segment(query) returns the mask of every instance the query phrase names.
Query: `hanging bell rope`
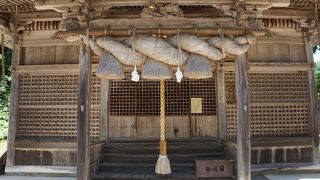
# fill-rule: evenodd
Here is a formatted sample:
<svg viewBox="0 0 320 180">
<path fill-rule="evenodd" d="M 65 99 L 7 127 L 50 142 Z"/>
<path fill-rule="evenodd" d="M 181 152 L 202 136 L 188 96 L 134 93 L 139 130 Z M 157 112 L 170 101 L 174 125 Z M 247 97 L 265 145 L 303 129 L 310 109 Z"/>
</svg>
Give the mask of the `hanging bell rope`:
<svg viewBox="0 0 320 180">
<path fill-rule="evenodd" d="M 158 158 L 156 166 L 155 171 L 157 174 L 163 174 L 163 175 L 167 174 L 171 174 L 171 169 L 170 162 L 167 156 L 167 151 L 165 135 L 165 83 L 163 79 L 161 80 L 160 81 L 160 145 L 159 143 L 160 147 L 159 158 Z"/>
</svg>

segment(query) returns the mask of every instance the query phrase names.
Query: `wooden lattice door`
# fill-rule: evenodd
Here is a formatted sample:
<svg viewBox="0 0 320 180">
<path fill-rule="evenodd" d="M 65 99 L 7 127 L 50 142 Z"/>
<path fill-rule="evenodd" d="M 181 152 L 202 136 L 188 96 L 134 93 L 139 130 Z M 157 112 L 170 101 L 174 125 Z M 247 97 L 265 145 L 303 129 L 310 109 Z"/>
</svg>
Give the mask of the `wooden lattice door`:
<svg viewBox="0 0 320 180">
<path fill-rule="evenodd" d="M 210 138 L 217 136 L 216 104 L 215 99 L 215 80 L 214 78 L 205 80 L 188 80 L 178 83 L 174 80 L 168 80 L 165 82 L 166 110 L 166 135 L 168 139 L 187 139 L 195 137 Z M 110 101 L 109 134 L 109 139 L 159 139 L 159 118 L 160 114 L 159 87 L 159 81 L 153 81 L 143 80 L 136 83 L 128 79 L 111 81 L 110 86 Z M 202 98 L 202 112 L 197 114 L 191 113 L 191 98 Z"/>
</svg>

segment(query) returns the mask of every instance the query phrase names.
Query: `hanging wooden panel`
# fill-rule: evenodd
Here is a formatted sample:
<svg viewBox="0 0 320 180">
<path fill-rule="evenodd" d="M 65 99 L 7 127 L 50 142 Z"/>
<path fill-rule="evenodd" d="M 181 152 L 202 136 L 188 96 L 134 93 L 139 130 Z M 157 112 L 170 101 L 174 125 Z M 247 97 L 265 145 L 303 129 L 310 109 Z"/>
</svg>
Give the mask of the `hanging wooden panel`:
<svg viewBox="0 0 320 180">
<path fill-rule="evenodd" d="M 251 130 L 251 134 L 253 137 L 294 136 L 308 136 L 309 132 L 308 103 L 308 92 L 306 72 L 293 72 L 289 73 L 249 73 L 250 112 Z M 237 111 L 235 93 L 234 72 L 228 72 L 225 74 L 226 90 L 226 108 L 227 132 L 229 137 L 235 137 L 237 132 Z"/>
<path fill-rule="evenodd" d="M 17 125 L 17 139 L 33 139 L 46 140 L 50 139 L 61 140 L 68 140 L 66 139 L 74 140 L 76 139 L 77 125 L 77 106 L 79 75 L 28 75 L 24 74 L 20 75 L 19 90 L 18 120 Z M 92 76 L 91 89 L 90 134 L 92 140 L 99 139 L 100 113 L 100 79 Z"/>
</svg>

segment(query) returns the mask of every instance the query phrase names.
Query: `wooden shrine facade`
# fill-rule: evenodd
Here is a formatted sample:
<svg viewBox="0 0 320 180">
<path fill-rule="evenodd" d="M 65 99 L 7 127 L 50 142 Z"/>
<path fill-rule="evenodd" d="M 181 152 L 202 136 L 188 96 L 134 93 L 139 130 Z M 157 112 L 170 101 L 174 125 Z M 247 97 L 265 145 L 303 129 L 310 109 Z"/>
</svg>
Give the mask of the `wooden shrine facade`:
<svg viewBox="0 0 320 180">
<path fill-rule="evenodd" d="M 251 168 L 272 167 L 289 163 L 304 165 L 312 163 L 319 163 L 319 124 L 317 114 L 317 101 L 314 74 L 315 67 L 312 56 L 312 45 L 317 44 L 318 15 L 312 1 L 283 0 L 273 1 L 217 1 L 209 4 L 205 1 L 193 1 L 183 0 L 174 2 L 183 13 L 183 17 L 169 17 L 162 13 L 142 16 L 141 12 L 146 8 L 157 4 L 171 4 L 168 0 L 147 2 L 138 0 L 124 1 L 77 1 L 29 0 L 10 1 L 0 4 L 0 32 L 5 34 L 5 44 L 13 49 L 12 81 L 7 159 L 6 173 L 37 173 L 34 169 L 44 173 L 58 173 L 76 175 L 78 170 L 78 179 L 88 179 L 95 171 L 100 159 L 101 149 L 107 141 L 128 141 L 159 140 L 159 81 L 141 79 L 138 83 L 130 80 L 131 66 L 125 66 L 125 78 L 120 80 L 106 80 L 95 76 L 99 59 L 78 36 L 84 34 L 89 37 L 96 37 L 108 35 L 120 41 L 131 35 L 134 29 L 136 33 L 165 37 L 173 35 L 178 31 L 193 34 L 204 39 L 211 36 L 230 36 L 240 35 L 250 32 L 256 35 L 256 43 L 251 45 L 246 54 L 238 56 L 227 55 L 222 61 L 209 61 L 213 71 L 213 77 L 208 79 L 185 79 L 179 84 L 175 79 L 165 80 L 166 108 L 166 135 L 168 140 L 216 141 L 224 143 L 228 154 L 236 163 L 238 170 L 238 179 L 248 179 Z M 199 113 L 192 112 L 193 98 L 201 98 L 202 109 Z"/>
</svg>

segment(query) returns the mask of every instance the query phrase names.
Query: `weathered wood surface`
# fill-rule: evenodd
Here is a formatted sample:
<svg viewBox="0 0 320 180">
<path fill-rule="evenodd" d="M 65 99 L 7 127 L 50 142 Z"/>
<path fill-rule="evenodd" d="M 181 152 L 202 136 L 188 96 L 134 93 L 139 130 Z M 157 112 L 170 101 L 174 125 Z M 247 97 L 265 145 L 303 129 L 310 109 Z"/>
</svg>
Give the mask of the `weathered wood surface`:
<svg viewBox="0 0 320 180">
<path fill-rule="evenodd" d="M 226 123 L 225 104 L 226 106 L 225 97 L 225 80 L 224 71 L 222 67 L 221 68 L 222 64 L 218 64 L 216 80 L 217 86 L 216 90 L 217 94 L 217 115 L 219 127 L 219 138 L 220 140 L 224 140 L 226 137 Z"/>
<path fill-rule="evenodd" d="M 78 64 L 79 62 L 79 46 L 75 45 L 62 45 L 60 46 L 32 46 L 24 47 L 23 50 L 24 61 L 21 63 L 24 65 L 41 65 L 62 64 Z"/>
<path fill-rule="evenodd" d="M 190 138 L 190 130 L 191 126 L 190 121 L 190 117 L 188 116 L 166 116 L 166 130 L 165 135 L 166 133 L 166 139 L 173 139 L 186 138 Z"/>
<path fill-rule="evenodd" d="M 108 142 L 109 124 L 109 100 L 110 80 L 104 79 L 102 79 L 101 82 L 101 97 L 100 104 L 101 102 L 100 117 L 100 140 L 104 140 Z"/>
<path fill-rule="evenodd" d="M 305 58 L 306 54 L 304 47 L 303 39 L 301 38 L 280 38 L 280 40 L 274 40 L 274 38 L 269 39 L 265 38 L 258 38 L 257 43 L 253 45 L 251 45 L 249 50 L 248 53 L 248 60 L 251 62 L 288 62 L 292 63 L 301 62 L 306 62 Z"/>
<path fill-rule="evenodd" d="M 108 35 L 106 36 L 121 37 L 127 37 L 132 35 L 132 33 L 129 28 L 125 29 L 124 28 L 114 29 L 108 29 L 107 31 L 107 26 L 103 28 L 101 28 L 105 30 L 97 30 L 93 29 L 90 33 L 90 35 L 95 36 L 103 36 Z M 248 32 L 248 31 L 256 35 L 257 36 L 261 36 L 265 35 L 266 32 L 263 30 L 251 30 L 232 28 L 224 28 L 224 34 L 227 35 L 242 35 Z M 219 35 L 219 28 L 217 27 L 202 28 L 198 27 L 196 31 L 197 36 L 207 37 L 215 35 Z M 143 34 L 148 34 L 150 35 L 159 33 L 159 28 L 139 28 L 140 29 L 135 29 L 136 33 Z M 61 31 L 56 34 L 61 38 L 66 38 L 74 36 L 78 36 L 81 32 L 77 31 L 72 32 Z M 161 28 L 160 33 L 163 35 L 173 35 L 177 34 L 177 29 L 176 27 L 174 28 Z M 184 33 L 189 33 L 194 34 L 195 32 L 195 28 L 193 27 L 191 28 L 180 28 L 179 32 Z M 129 23 L 128 26 L 130 25 Z M 159 23 L 157 26 L 158 27 Z"/>
<path fill-rule="evenodd" d="M 16 126 L 18 118 L 18 111 L 19 91 L 19 75 L 14 73 L 15 74 L 12 74 L 11 86 L 10 105 L 10 109 L 9 107 L 10 112 L 9 117 L 8 138 L 7 141 L 7 159 L 6 166 L 12 166 L 14 165 L 15 155 L 15 151 L 14 149 L 16 137 Z"/>
<path fill-rule="evenodd" d="M 314 68 L 314 64 L 312 63 L 298 63 L 280 62 L 252 62 L 247 64 L 249 68 L 248 71 L 251 72 L 263 73 L 264 72 L 294 72 L 307 71 L 311 68 Z M 234 63 L 231 63 L 225 62 L 223 66 L 223 70 L 226 71 L 234 71 L 235 69 Z"/>
<path fill-rule="evenodd" d="M 191 135 L 192 137 L 207 138 L 213 138 L 218 136 L 218 128 L 217 117 L 215 116 L 193 116 L 192 114 L 191 119 L 191 130 L 192 134 Z"/>
<path fill-rule="evenodd" d="M 109 137 L 112 141 L 112 139 L 126 138 L 139 139 L 159 139 L 159 116 L 147 116 L 143 117 L 127 116 L 110 116 L 109 123 Z M 166 116 L 166 132 L 168 139 L 190 138 L 192 137 L 209 138 L 207 137 L 213 138 L 218 136 L 218 125 L 216 116 L 192 116 L 190 120 L 190 116 Z"/>
<path fill-rule="evenodd" d="M 86 180 L 90 179 L 89 167 L 90 163 L 90 151 L 89 147 L 90 125 L 90 101 L 91 71 L 91 51 L 89 45 L 86 45 L 82 42 L 80 46 L 79 63 L 80 69 L 79 78 L 80 82 L 79 83 L 78 106 L 78 114 L 77 145 L 77 180 Z"/>
<path fill-rule="evenodd" d="M 200 160 L 195 159 L 195 171 L 196 177 L 201 178 L 209 178 L 216 177 L 218 178 L 225 177 L 229 178 L 234 176 L 234 164 L 232 160 L 208 160 L 198 159 Z"/>
<path fill-rule="evenodd" d="M 80 42 L 78 41 L 70 42 L 66 40 L 62 39 L 40 39 L 36 40 L 26 40 L 22 41 L 21 47 L 27 47 L 44 46 L 70 46 L 74 45 L 79 46 Z"/>
<path fill-rule="evenodd" d="M 136 118 L 133 116 L 120 116 L 114 117 L 116 116 L 110 116 L 109 119 L 109 139 L 122 138 L 136 138 Z"/>
<path fill-rule="evenodd" d="M 249 99 L 248 94 L 249 90 L 248 81 L 247 62 L 246 55 L 240 55 L 235 61 L 235 78 L 236 84 L 237 118 L 237 160 L 238 180 L 251 180 L 251 171 L 250 167 L 251 163 L 250 156 L 250 133 L 249 110 Z"/>
<path fill-rule="evenodd" d="M 159 121 L 160 123 L 160 117 L 158 116 L 151 116 L 141 117 L 139 116 L 135 119 L 137 119 L 137 138 L 140 139 L 157 139 L 159 138 L 160 126 Z"/>
<path fill-rule="evenodd" d="M 313 163 L 319 163 L 320 159 L 320 153 L 319 155 L 320 145 L 320 141 L 319 137 L 320 131 L 319 127 L 320 123 L 319 124 L 318 109 L 318 105 L 317 90 L 316 86 L 315 73 L 314 69 L 310 69 L 309 71 L 308 69 L 308 91 L 309 107 L 310 129 L 312 136 L 313 141 L 312 142 L 313 147 L 312 154 L 312 159 Z M 311 43 L 308 37 L 305 37 L 305 49 L 307 53 L 306 57 L 308 62 L 310 63 L 314 63 L 313 54 Z"/>
<path fill-rule="evenodd" d="M 79 1 L 67 0 L 44 0 L 46 1 L 40 0 L 36 0 L 35 3 L 35 7 L 40 10 L 50 9 L 61 8 L 71 8 L 75 6 L 79 6 L 80 5 Z M 146 2 L 144 1 L 146 0 L 124 0 L 120 1 L 116 0 L 91 0 L 90 2 L 92 6 L 125 6 L 129 5 L 134 6 L 144 6 Z M 271 3 L 275 7 L 285 7 L 289 6 L 290 2 L 289 0 L 271 0 L 273 1 L 267 0 L 249 0 L 251 1 L 245 3 L 259 5 L 266 5 Z M 212 5 L 212 2 L 207 1 L 191 0 L 178 0 L 174 2 L 179 5 Z M 232 4 L 235 2 L 232 0 L 220 0 L 215 3 L 218 4 Z M 161 0 L 161 2 L 166 3 L 172 3 L 172 0 Z"/>
<path fill-rule="evenodd" d="M 68 149 L 74 149 L 74 151 L 77 147 L 77 146 L 76 142 L 67 142 L 63 141 L 59 142 L 45 141 L 39 141 L 21 140 L 16 140 L 15 143 L 15 149 L 38 149 L 44 150 L 49 149 L 53 150 Z"/>
<path fill-rule="evenodd" d="M 312 63 L 299 63 L 277 62 L 262 62 L 258 63 L 250 62 L 252 63 L 248 63 L 249 68 L 249 72 L 291 72 L 306 71 L 310 69 L 310 68 L 314 68 L 314 64 Z M 18 73 L 35 74 L 75 74 L 79 72 L 79 65 L 77 64 L 54 64 L 50 65 L 20 65 L 16 66 L 14 71 Z M 234 64 L 232 63 L 225 62 L 223 66 L 223 70 L 226 71 L 234 71 Z M 96 72 L 95 71 L 98 66 L 98 64 L 92 64 L 92 72 Z M 124 70 L 132 70 L 132 66 L 126 66 L 125 65 Z M 217 68 L 217 64 L 212 64 L 213 69 Z"/>
</svg>

